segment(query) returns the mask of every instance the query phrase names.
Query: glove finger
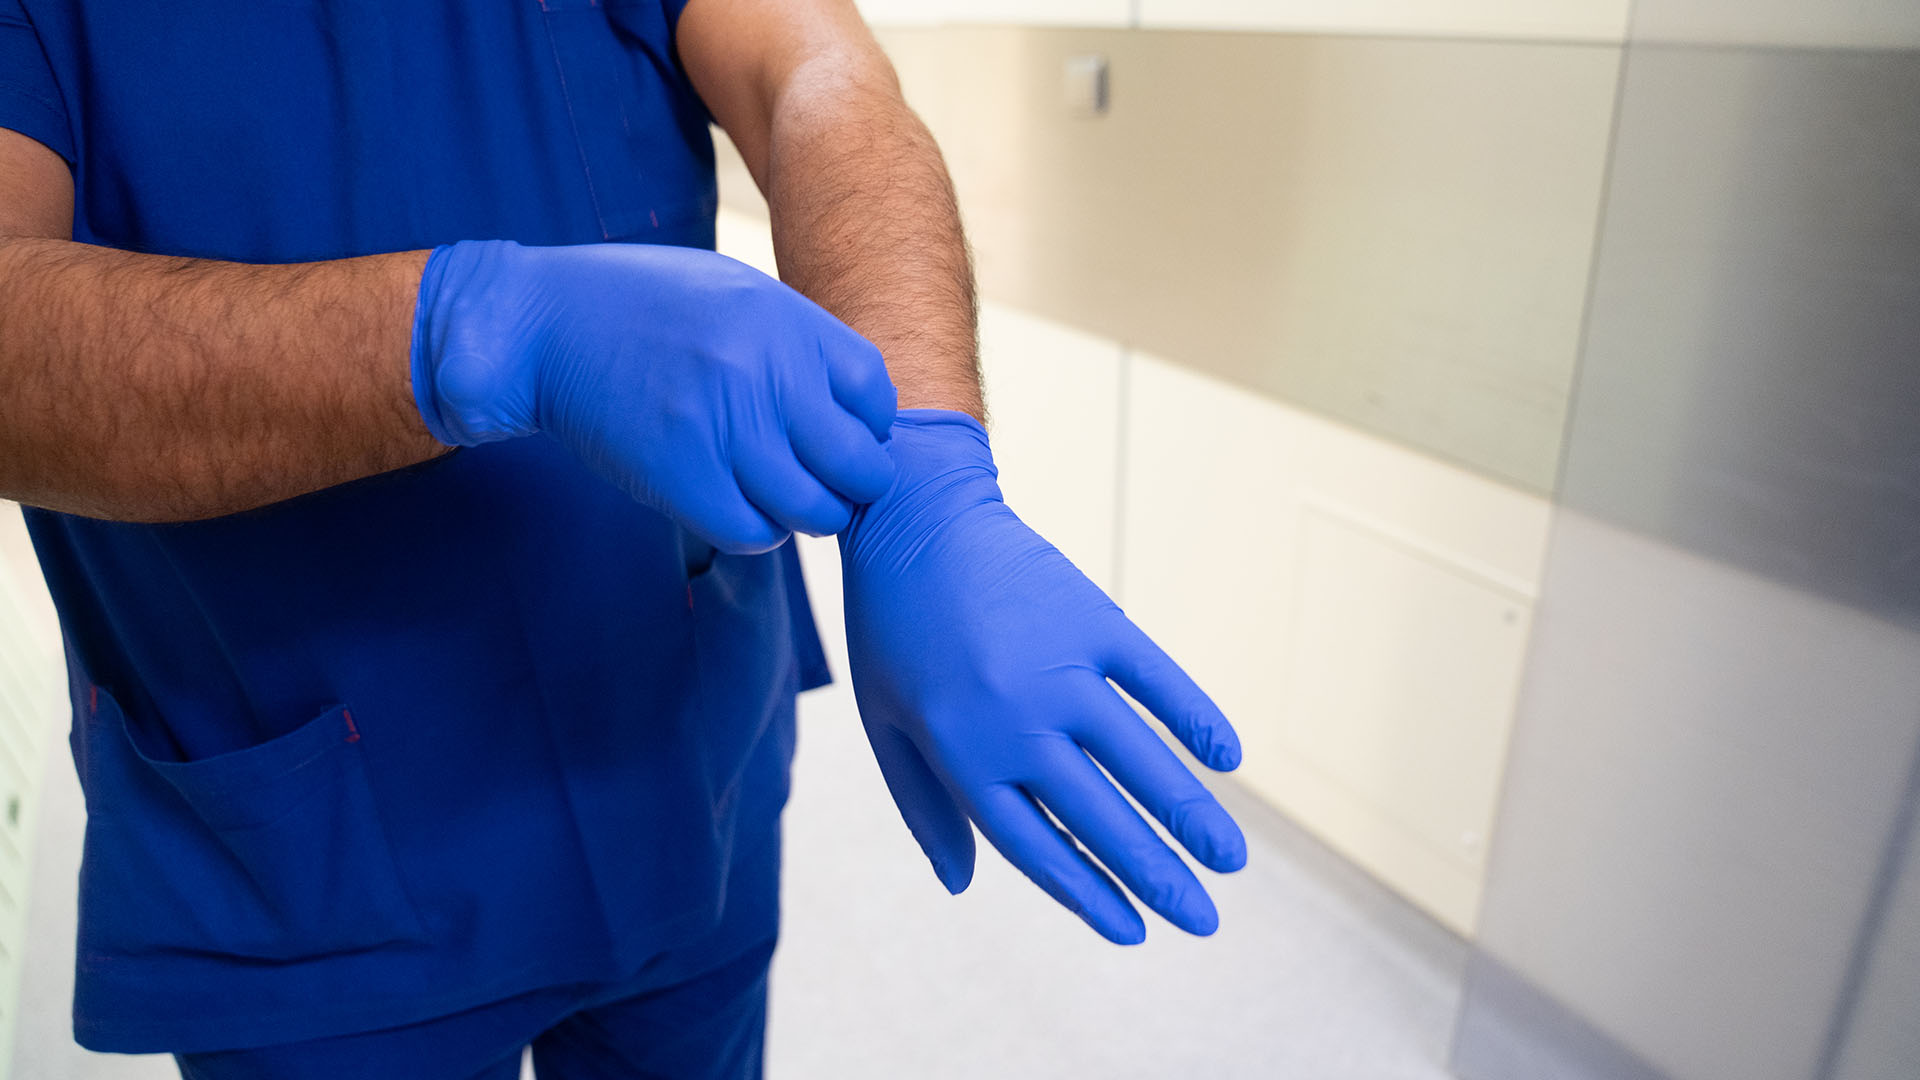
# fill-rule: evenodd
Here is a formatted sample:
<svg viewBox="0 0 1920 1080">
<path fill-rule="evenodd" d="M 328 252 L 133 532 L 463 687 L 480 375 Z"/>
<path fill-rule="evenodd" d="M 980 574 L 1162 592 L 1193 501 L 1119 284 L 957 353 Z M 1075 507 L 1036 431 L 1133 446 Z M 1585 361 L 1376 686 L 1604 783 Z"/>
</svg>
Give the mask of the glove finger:
<svg viewBox="0 0 1920 1080">
<path fill-rule="evenodd" d="M 725 473 L 719 473 L 725 482 L 673 479 L 658 492 L 662 510 L 707 544 L 728 554 L 757 554 L 775 549 L 788 538 L 790 531 L 771 520 L 752 505 Z"/>
<path fill-rule="evenodd" d="M 1216 771 L 1229 771 L 1239 766 L 1242 750 L 1236 733 L 1220 709 L 1166 653 L 1124 616 L 1119 618 L 1119 633 L 1103 672 L 1154 715 L 1201 761 Z"/>
<path fill-rule="evenodd" d="M 1138 898 L 1180 929 L 1199 936 L 1211 935 L 1218 928 L 1218 916 L 1210 897 L 1184 861 L 1165 843 L 1076 745 L 1065 750 L 1031 790 L 1056 819 Z"/>
<path fill-rule="evenodd" d="M 911 834 L 929 859 L 941 884 L 953 895 L 964 891 L 970 883 L 975 865 L 975 849 L 972 826 L 918 750 L 906 736 L 892 728 L 869 728 L 870 742 L 888 788 Z"/>
<path fill-rule="evenodd" d="M 868 428 L 875 439 L 884 441 L 894 421 L 897 408 L 897 391 L 888 374 L 881 350 L 835 319 L 832 324 L 819 338 L 820 357 L 826 369 L 833 398 Z"/>
<path fill-rule="evenodd" d="M 797 458 L 811 473 L 839 495 L 856 504 L 867 504 L 881 499 L 894 482 L 894 466 L 891 456 L 864 423 L 834 401 L 822 401 L 814 408 L 798 410 L 788 419 L 788 435 Z"/>
<path fill-rule="evenodd" d="M 1247 855 L 1245 836 L 1229 814 L 1164 741 L 1151 730 L 1132 709 L 1104 686 L 1100 688 L 1110 700 L 1074 730 L 1077 738 L 1095 760 L 1181 844 L 1203 864 L 1216 872 L 1232 872 L 1245 866 Z"/>
<path fill-rule="evenodd" d="M 742 493 L 765 516 L 786 529 L 816 536 L 834 535 L 846 528 L 851 516 L 853 506 L 827 488 L 782 446 L 771 448 L 762 460 L 736 467 L 735 476 Z"/>
<path fill-rule="evenodd" d="M 981 831 L 1002 854 L 1047 893 L 1108 940 L 1121 945 L 1139 944 L 1145 938 L 1145 924 L 1113 880 L 1052 822 L 1026 792 L 1009 785 L 994 785 L 982 794 L 972 808 Z"/>
</svg>

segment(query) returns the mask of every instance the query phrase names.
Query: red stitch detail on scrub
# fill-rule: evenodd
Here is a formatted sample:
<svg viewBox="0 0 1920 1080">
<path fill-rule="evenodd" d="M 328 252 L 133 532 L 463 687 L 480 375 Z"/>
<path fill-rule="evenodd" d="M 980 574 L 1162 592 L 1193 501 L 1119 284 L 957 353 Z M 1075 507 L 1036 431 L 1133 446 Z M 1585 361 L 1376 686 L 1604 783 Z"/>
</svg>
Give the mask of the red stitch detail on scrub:
<svg viewBox="0 0 1920 1080">
<path fill-rule="evenodd" d="M 348 733 L 345 737 L 346 742 L 353 743 L 360 740 L 360 735 L 349 710 L 343 710 L 342 715 L 348 731 Z"/>
<path fill-rule="evenodd" d="M 694 610 L 694 595 L 692 587 L 690 583 L 687 587 L 687 604 L 689 612 Z"/>
<path fill-rule="evenodd" d="M 650 221 L 653 228 L 658 229 L 659 225 L 657 214 L 654 210 L 650 209 L 649 214 Z"/>
<path fill-rule="evenodd" d="M 88 710 L 90 715 L 97 713 L 99 697 L 99 690 L 96 684 L 89 684 Z"/>
</svg>

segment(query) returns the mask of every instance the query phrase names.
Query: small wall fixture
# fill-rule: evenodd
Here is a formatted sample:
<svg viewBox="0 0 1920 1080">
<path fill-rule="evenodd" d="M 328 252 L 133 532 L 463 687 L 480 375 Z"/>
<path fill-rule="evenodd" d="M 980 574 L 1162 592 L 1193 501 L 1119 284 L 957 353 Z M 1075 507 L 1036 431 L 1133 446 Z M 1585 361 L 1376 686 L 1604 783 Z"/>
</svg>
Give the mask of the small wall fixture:
<svg viewBox="0 0 1920 1080">
<path fill-rule="evenodd" d="M 1083 117 L 1097 117 L 1105 114 L 1109 107 L 1109 69 L 1107 57 L 1099 54 L 1082 54 L 1069 57 L 1065 62 L 1063 83 L 1066 105 L 1072 115 Z"/>
</svg>

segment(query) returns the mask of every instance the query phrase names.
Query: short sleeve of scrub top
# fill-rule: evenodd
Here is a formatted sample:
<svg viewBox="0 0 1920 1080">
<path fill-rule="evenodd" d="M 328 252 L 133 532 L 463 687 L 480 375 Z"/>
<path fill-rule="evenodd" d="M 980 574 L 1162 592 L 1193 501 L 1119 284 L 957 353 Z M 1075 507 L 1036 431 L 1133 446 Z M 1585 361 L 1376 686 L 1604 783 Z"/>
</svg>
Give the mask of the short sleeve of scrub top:
<svg viewBox="0 0 1920 1080">
<path fill-rule="evenodd" d="M 71 163 L 74 155 L 65 107 L 38 37 L 18 0 L 0 0 L 0 126 L 35 139 Z M 684 7 L 684 3 L 668 0 L 674 7 Z"/>
</svg>

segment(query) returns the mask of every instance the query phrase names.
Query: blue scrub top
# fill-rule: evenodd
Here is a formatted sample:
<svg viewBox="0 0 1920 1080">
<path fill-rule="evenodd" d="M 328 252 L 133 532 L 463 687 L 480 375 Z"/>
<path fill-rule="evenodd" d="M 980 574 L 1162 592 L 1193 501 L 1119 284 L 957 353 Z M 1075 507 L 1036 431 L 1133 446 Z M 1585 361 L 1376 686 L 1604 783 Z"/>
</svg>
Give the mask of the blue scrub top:
<svg viewBox="0 0 1920 1080">
<path fill-rule="evenodd" d="M 76 1036 L 92 1049 L 195 1051 L 263 1045 L 405 1024 L 546 986 L 616 979 L 716 922 L 731 848 L 773 828 L 786 791 L 794 692 L 826 678 L 791 546 L 767 557 L 716 556 L 584 470 L 554 442 L 537 437 L 486 446 L 222 519 L 172 526 L 114 523 L 34 510 L 27 517 L 66 635 L 75 708 L 72 746 L 88 802 L 75 1011 Z M 673 54 L 673 28 L 684 0 L 0 0 L 0 124 L 45 143 L 73 167 L 76 240 L 131 250 L 254 262 L 321 260 L 485 237 L 554 244 L 612 240 L 711 247 L 716 201 L 707 115 Z"/>
</svg>

